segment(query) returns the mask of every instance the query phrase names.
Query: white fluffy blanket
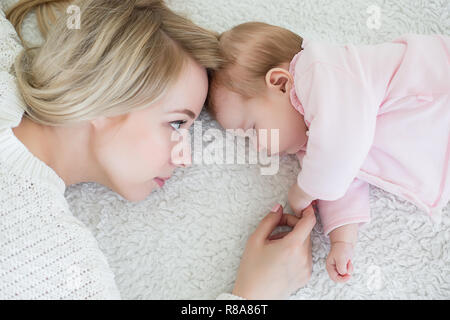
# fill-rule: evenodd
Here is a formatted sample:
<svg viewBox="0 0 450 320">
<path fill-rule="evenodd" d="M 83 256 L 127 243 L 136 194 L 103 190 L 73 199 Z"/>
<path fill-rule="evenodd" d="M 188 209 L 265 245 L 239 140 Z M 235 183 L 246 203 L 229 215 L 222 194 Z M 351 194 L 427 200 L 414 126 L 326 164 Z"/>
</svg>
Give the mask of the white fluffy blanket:
<svg viewBox="0 0 450 320">
<path fill-rule="evenodd" d="M 261 219 L 276 201 L 286 203 L 288 188 L 295 180 L 299 167 L 293 156 L 281 160 L 279 175 L 261 177 L 259 167 L 254 165 L 197 165 L 177 172 L 164 188 L 155 192 L 144 201 L 136 204 L 128 203 L 106 188 L 92 183 L 78 185 L 68 188 L 66 195 L 74 215 L 83 221 L 96 237 L 114 272 L 123 299 L 214 299 L 219 293 L 231 291 L 242 252 L 247 239 Z M 311 281 L 291 299 L 450 299 L 450 204 L 446 208 L 441 225 L 434 225 L 424 213 L 413 205 L 375 187 L 371 187 L 370 203 L 372 211 L 372 222 L 361 229 L 354 262 L 355 270 L 354 276 L 347 284 L 335 284 L 329 278 L 325 269 L 325 261 L 329 248 L 329 239 L 323 236 L 320 221 L 313 231 L 313 272 Z M 239 23 L 257 20 L 288 27 L 306 38 L 321 39 L 336 43 L 351 42 L 365 44 L 387 41 L 406 33 L 435 33 L 450 34 L 449 0 L 286 0 L 282 1 L 264 0 L 170 0 L 169 5 L 175 10 L 186 14 L 199 24 L 217 31 L 223 31 Z M 27 22 L 25 30 L 29 39 L 38 38 L 32 19 Z M 201 118 L 204 130 L 218 125 L 203 113 Z M 1 0 L 6 7 L 17 0 Z"/>
</svg>

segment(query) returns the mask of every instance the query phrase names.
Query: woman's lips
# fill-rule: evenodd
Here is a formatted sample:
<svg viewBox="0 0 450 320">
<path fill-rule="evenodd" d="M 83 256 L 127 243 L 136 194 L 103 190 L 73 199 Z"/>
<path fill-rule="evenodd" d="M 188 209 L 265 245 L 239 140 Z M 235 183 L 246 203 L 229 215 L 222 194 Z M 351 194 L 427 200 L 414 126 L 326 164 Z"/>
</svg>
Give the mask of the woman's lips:
<svg viewBox="0 0 450 320">
<path fill-rule="evenodd" d="M 168 178 L 162 178 L 158 177 L 153 180 L 162 188 L 164 185 L 166 180 L 170 179 Z"/>
</svg>

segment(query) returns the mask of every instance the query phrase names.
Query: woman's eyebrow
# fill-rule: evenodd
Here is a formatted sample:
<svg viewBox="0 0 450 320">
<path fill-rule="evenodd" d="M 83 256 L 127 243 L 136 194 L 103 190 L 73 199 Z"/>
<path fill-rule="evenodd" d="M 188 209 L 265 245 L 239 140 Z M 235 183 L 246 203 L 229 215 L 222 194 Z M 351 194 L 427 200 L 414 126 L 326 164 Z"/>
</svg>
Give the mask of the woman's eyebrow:
<svg viewBox="0 0 450 320">
<path fill-rule="evenodd" d="M 183 113 L 187 115 L 191 118 L 194 119 L 196 118 L 196 114 L 190 110 L 188 109 L 185 109 L 181 110 L 175 110 L 172 112 L 177 113 Z"/>
</svg>

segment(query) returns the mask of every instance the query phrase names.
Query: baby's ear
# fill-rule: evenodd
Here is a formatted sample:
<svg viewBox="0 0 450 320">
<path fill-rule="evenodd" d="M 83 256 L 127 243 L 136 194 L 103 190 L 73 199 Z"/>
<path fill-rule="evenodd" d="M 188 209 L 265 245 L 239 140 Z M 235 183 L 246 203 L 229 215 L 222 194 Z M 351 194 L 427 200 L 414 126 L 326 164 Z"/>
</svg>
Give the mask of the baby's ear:
<svg viewBox="0 0 450 320">
<path fill-rule="evenodd" d="M 270 88 L 275 89 L 284 93 L 289 93 L 289 91 L 292 85 L 293 81 L 293 79 L 290 73 L 286 70 L 282 68 L 272 68 L 267 72 L 265 82 L 266 80 L 266 85 Z"/>
</svg>

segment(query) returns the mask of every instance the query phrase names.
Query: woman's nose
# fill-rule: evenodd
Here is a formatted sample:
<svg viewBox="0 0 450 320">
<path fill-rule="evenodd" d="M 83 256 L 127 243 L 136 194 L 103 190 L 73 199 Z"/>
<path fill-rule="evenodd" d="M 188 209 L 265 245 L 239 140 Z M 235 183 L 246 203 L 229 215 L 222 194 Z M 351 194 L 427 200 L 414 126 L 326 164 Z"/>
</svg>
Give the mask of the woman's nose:
<svg viewBox="0 0 450 320">
<path fill-rule="evenodd" d="M 190 167 L 192 164 L 192 162 L 190 158 L 189 161 L 185 161 L 177 163 L 172 163 L 177 167 L 183 168 Z"/>
<path fill-rule="evenodd" d="M 190 148 L 186 149 L 183 149 L 183 150 L 180 154 L 175 157 L 172 157 L 171 161 L 173 165 L 177 167 L 184 168 L 188 167 L 192 165 L 192 156 Z"/>
<path fill-rule="evenodd" d="M 172 141 L 177 142 L 172 145 L 171 156 L 170 162 L 176 167 L 180 167 L 184 168 L 192 165 L 191 145 L 191 141 L 189 131 L 186 130 L 180 133 L 176 133 L 176 135 L 172 137 Z"/>
</svg>

